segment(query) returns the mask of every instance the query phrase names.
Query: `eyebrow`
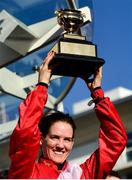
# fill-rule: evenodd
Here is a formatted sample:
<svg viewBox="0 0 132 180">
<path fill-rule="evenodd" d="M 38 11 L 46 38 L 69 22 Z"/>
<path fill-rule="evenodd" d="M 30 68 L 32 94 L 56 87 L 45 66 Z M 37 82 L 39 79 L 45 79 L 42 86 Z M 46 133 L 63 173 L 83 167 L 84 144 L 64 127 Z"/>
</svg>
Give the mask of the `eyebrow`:
<svg viewBox="0 0 132 180">
<path fill-rule="evenodd" d="M 49 135 L 52 137 L 59 137 L 61 136 L 54 134 Z M 72 140 L 75 138 L 71 137 L 66 136 L 68 137 L 63 137 L 65 140 L 66 138 Z"/>
</svg>

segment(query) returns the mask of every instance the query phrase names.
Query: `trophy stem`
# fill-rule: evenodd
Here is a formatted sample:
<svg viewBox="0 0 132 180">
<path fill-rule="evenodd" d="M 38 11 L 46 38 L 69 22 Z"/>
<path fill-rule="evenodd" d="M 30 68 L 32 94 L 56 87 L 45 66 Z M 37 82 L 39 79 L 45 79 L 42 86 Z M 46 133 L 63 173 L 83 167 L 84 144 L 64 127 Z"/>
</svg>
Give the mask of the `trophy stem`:
<svg viewBox="0 0 132 180">
<path fill-rule="evenodd" d="M 75 10 L 77 9 L 75 2 L 75 0 L 66 0 L 70 9 Z M 77 35 L 82 35 L 80 27 L 77 32 L 73 33 Z M 72 34 L 71 32 L 70 34 Z"/>
<path fill-rule="evenodd" d="M 75 0 L 66 0 L 68 4 L 70 10 L 71 9 L 77 9 L 75 2 Z"/>
</svg>

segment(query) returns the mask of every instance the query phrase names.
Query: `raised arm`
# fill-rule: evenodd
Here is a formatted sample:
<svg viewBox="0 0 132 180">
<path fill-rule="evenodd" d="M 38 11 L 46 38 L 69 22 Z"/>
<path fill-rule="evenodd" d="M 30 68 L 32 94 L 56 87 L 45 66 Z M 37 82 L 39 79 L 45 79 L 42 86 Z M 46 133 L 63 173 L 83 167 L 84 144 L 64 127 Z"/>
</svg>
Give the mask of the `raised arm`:
<svg viewBox="0 0 132 180">
<path fill-rule="evenodd" d="M 20 104 L 19 111 L 19 121 L 16 127 L 11 136 L 10 143 L 10 149 L 9 153 L 11 161 L 11 165 L 9 171 L 9 178 L 15 178 L 19 179 L 26 178 L 30 178 L 33 171 L 34 165 L 37 157 L 40 144 L 40 132 L 38 126 L 38 125 L 43 113 L 43 109 L 47 100 L 48 84 L 50 80 L 52 71 L 52 69 L 49 65 L 50 61 L 53 59 L 54 53 L 52 52 L 48 54 L 48 55 L 44 61 L 40 68 L 38 81 L 38 85 L 36 87 L 32 92 L 28 94 L 27 98 Z"/>
<path fill-rule="evenodd" d="M 92 179 L 101 179 L 106 177 L 112 169 L 120 155 L 124 149 L 126 145 L 127 141 L 127 135 L 121 120 L 116 109 L 108 97 L 104 97 L 104 93 L 101 87 L 102 71 L 102 67 L 96 71 L 96 72 L 94 76 L 94 80 L 90 82 L 86 80 L 84 81 L 88 84 L 87 85 L 91 91 L 91 94 L 95 103 L 95 111 L 98 118 L 100 122 L 100 126 L 98 142 L 98 149 L 93 153 L 89 159 L 84 162 L 81 166 L 83 170 L 83 178 Z"/>
</svg>

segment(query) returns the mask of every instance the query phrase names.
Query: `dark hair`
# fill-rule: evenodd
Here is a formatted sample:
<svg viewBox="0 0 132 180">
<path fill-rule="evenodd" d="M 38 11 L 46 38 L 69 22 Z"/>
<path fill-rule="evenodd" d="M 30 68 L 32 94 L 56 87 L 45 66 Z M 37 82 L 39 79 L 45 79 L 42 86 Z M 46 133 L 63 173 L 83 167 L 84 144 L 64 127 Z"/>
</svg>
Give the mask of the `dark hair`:
<svg viewBox="0 0 132 180">
<path fill-rule="evenodd" d="M 70 114 L 65 114 L 61 112 L 57 112 L 50 114 L 42 117 L 41 122 L 40 120 L 39 127 L 40 131 L 43 135 L 45 138 L 48 133 L 50 128 L 54 123 L 59 121 L 68 123 L 69 124 L 70 124 L 73 130 L 73 139 L 74 137 L 76 126 L 71 116 L 68 115 Z"/>
<path fill-rule="evenodd" d="M 109 175 L 112 176 L 114 176 L 120 178 L 119 173 L 116 171 L 114 171 L 112 170 Z"/>
</svg>

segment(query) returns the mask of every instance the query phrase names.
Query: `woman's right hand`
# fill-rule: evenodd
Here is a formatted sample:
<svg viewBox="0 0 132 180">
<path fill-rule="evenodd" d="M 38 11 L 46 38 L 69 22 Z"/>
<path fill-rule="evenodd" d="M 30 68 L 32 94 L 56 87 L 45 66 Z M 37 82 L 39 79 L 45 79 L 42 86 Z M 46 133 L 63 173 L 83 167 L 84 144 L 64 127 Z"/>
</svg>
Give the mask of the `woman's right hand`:
<svg viewBox="0 0 132 180">
<path fill-rule="evenodd" d="M 47 56 L 44 60 L 42 65 L 40 66 L 39 71 L 39 75 L 38 82 L 43 82 L 47 84 L 49 84 L 51 78 L 53 66 L 51 66 L 49 65 L 51 61 L 52 61 L 54 56 L 55 56 L 55 52 L 54 51 L 50 51 L 52 52 L 49 52 Z"/>
</svg>

